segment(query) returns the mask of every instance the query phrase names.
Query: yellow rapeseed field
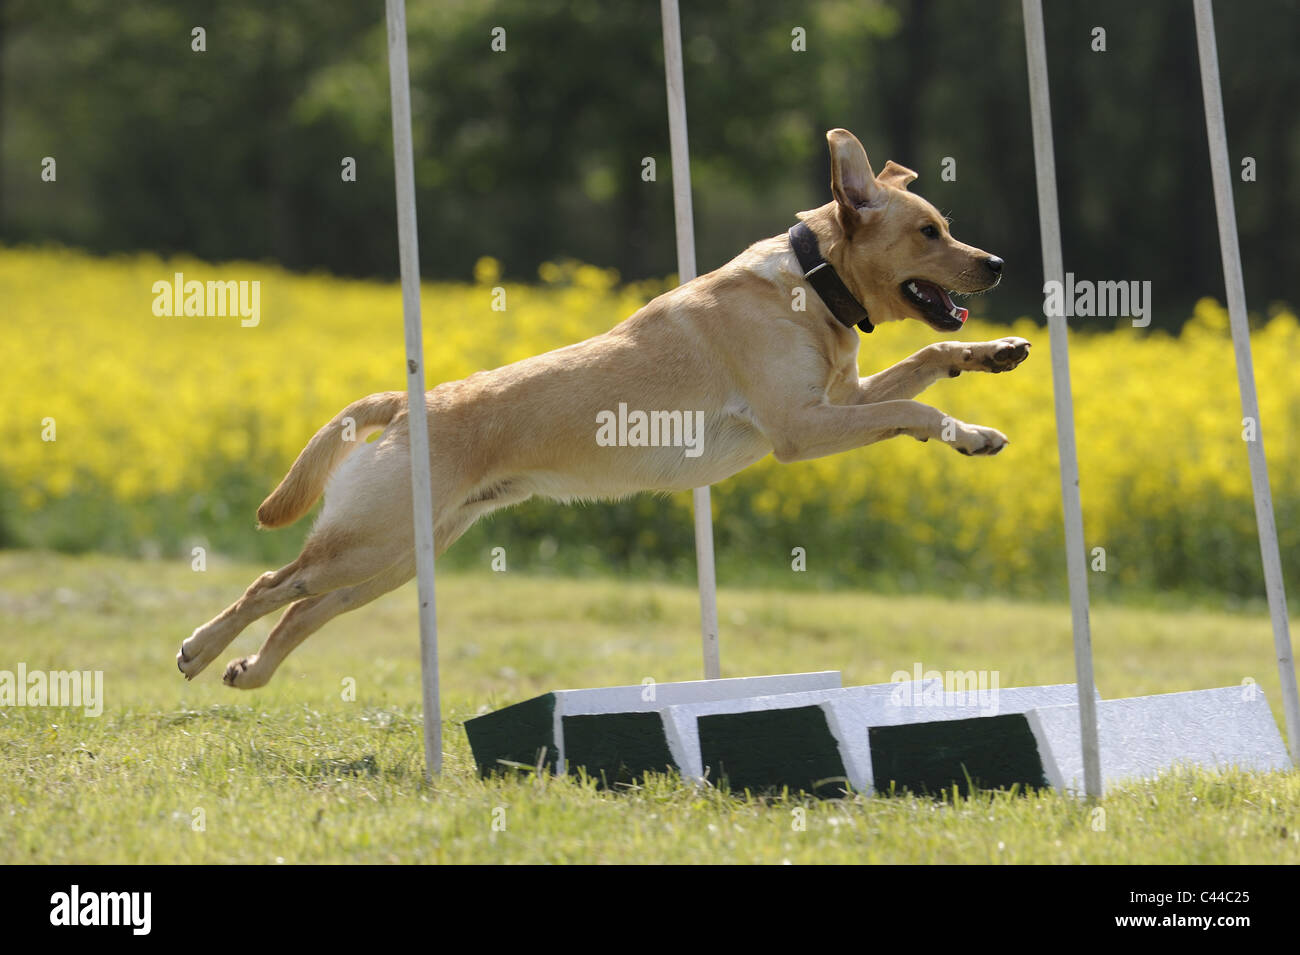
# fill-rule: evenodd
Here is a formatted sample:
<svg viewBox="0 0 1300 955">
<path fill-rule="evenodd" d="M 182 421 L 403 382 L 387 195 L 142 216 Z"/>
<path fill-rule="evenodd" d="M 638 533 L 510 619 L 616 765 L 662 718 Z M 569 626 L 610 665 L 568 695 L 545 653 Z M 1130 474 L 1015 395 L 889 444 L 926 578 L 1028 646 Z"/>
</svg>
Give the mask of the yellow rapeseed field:
<svg viewBox="0 0 1300 955">
<path fill-rule="evenodd" d="M 0 482 L 4 536 L 11 542 L 96 548 L 148 539 L 176 543 L 225 523 L 250 537 L 255 504 L 277 481 L 315 428 L 360 394 L 404 387 L 401 300 L 397 285 L 287 273 L 273 266 L 136 256 L 101 259 L 68 250 L 0 249 L 0 293 L 5 361 L 0 380 Z M 938 444 L 901 440 L 804 464 L 783 467 L 770 458 L 714 489 L 721 559 L 757 559 L 756 548 L 788 564 L 791 547 L 804 546 L 810 564 L 852 579 L 855 566 L 926 577 L 933 586 L 974 583 L 1009 588 L 1060 574 L 1060 498 L 1046 329 L 1024 318 L 1012 326 L 973 323 L 958 336 L 973 341 L 1015 333 L 1035 343 L 1030 360 L 1009 376 L 968 375 L 935 385 L 923 398 L 959 418 L 1000 428 L 1013 443 L 996 459 L 967 459 Z M 1259 578 L 1247 459 L 1226 312 L 1205 299 L 1179 337 L 1133 329 L 1073 335 L 1071 357 L 1088 547 L 1105 549 L 1104 585 L 1251 592 Z M 536 284 L 501 283 L 497 263 L 483 259 L 472 284 L 426 283 L 422 295 L 429 383 L 523 358 L 604 331 L 666 285 L 619 286 L 613 273 L 573 264 L 543 266 Z M 1300 417 L 1300 329 L 1294 314 L 1280 311 L 1253 334 L 1254 358 L 1285 563 L 1293 582 L 1300 567 L 1300 469 L 1293 429 Z M 188 280 L 260 282 L 260 315 L 248 328 L 239 317 L 156 316 L 154 283 Z M 870 374 L 936 338 L 919 322 L 883 327 L 862 342 L 861 369 Z M 690 496 L 680 495 L 651 511 L 685 524 Z M 591 542 L 600 547 L 607 526 L 593 520 Z M 651 527 L 639 540 L 651 550 L 662 540 Z M 505 310 L 492 309 L 497 286 L 504 288 Z M 632 501 L 629 520 L 648 511 Z"/>
</svg>

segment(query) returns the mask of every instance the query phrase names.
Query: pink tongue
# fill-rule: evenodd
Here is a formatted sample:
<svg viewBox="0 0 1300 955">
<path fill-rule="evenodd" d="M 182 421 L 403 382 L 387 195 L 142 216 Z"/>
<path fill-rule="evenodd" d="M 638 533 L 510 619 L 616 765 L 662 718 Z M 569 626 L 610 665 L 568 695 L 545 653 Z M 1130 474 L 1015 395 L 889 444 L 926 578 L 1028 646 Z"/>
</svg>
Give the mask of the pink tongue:
<svg viewBox="0 0 1300 955">
<path fill-rule="evenodd" d="M 968 310 L 955 304 L 944 289 L 933 283 L 919 283 L 925 297 L 931 301 L 935 301 L 944 307 L 950 317 L 955 318 L 965 324 L 969 314 Z"/>
<path fill-rule="evenodd" d="M 940 301 L 948 310 L 948 314 L 963 323 L 966 321 L 969 313 L 967 309 L 958 306 L 952 301 L 947 292 L 937 286 L 933 286 L 938 293 Z"/>
</svg>

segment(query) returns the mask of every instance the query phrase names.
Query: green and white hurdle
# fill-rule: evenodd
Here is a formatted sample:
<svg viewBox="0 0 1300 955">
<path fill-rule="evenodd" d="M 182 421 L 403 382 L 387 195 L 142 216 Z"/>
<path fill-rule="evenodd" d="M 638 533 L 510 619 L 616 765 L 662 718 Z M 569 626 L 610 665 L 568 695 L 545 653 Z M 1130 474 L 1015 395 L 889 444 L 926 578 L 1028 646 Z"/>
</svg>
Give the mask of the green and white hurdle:
<svg viewBox="0 0 1300 955">
<path fill-rule="evenodd" d="M 545 768 L 558 772 L 584 770 L 599 779 L 604 774 L 610 781 L 681 766 L 683 761 L 681 745 L 663 729 L 662 714 L 666 709 L 712 701 L 731 701 L 839 687 L 842 681 L 838 671 L 709 680 L 554 691 L 467 721 L 465 725 L 480 773 L 485 775 L 509 766 Z"/>
<path fill-rule="evenodd" d="M 732 791 L 763 793 L 791 790 L 833 797 L 849 792 L 945 793 L 957 789 L 1053 788 L 1082 795 L 1085 787 L 1078 692 L 1075 684 L 982 690 L 946 690 L 939 679 L 839 688 L 840 674 L 831 672 L 558 691 L 467 721 L 465 726 L 479 771 L 485 776 L 514 767 L 585 775 L 608 785 L 636 783 L 648 773 L 673 772 L 696 784 L 724 781 Z M 1184 768 L 1267 770 L 1289 769 L 1292 764 L 1264 696 L 1252 685 L 1114 700 L 1093 695 L 1104 786 L 1108 787 Z"/>
</svg>

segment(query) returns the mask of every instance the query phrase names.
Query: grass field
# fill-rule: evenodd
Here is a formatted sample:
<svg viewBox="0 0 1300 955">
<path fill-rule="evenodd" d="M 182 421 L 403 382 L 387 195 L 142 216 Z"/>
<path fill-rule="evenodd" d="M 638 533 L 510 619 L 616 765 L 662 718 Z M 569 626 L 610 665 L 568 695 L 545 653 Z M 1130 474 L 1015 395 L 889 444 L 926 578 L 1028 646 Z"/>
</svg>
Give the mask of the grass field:
<svg viewBox="0 0 1300 955">
<path fill-rule="evenodd" d="M 974 794 L 971 798 L 765 799 L 685 788 L 665 777 L 632 791 L 606 792 L 576 780 L 519 778 L 486 782 L 477 779 L 461 723 L 473 715 L 553 688 L 698 678 L 695 592 L 686 587 L 627 580 L 576 580 L 507 574 L 443 575 L 439 581 L 446 773 L 431 789 L 423 785 L 415 601 L 410 586 L 329 626 L 292 655 L 268 688 L 244 694 L 220 685 L 220 663 L 187 685 L 172 662 L 180 640 L 237 595 L 262 566 L 221 564 L 197 574 L 184 563 L 0 552 L 0 669 L 98 669 L 104 671 L 104 714 L 52 708 L 0 708 L 0 863 L 600 862 L 1282 863 L 1300 861 L 1300 779 L 1294 774 L 1181 775 L 1134 786 L 1104 799 L 1104 830 L 1083 803 L 1054 794 Z M 840 668 L 846 685 L 881 681 L 911 667 L 997 670 L 1001 686 L 1072 681 L 1069 617 L 1064 605 L 724 589 L 720 596 L 724 676 Z M 1280 715 L 1268 624 L 1264 615 L 1097 607 L 1093 615 L 1098 680 L 1103 695 L 1116 696 L 1226 685 L 1255 678 Z M 228 658 L 256 649 L 271 621 L 262 621 L 230 647 Z M 344 699 L 348 679 L 355 680 L 355 700 Z"/>
</svg>

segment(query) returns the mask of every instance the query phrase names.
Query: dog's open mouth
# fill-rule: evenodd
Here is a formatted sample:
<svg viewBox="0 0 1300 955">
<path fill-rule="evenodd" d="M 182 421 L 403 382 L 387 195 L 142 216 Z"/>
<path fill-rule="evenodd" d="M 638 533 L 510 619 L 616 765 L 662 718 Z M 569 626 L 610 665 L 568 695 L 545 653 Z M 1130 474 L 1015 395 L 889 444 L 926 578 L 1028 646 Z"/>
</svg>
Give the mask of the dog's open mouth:
<svg viewBox="0 0 1300 955">
<path fill-rule="evenodd" d="M 948 291 L 935 283 L 913 278 L 903 283 L 901 287 L 904 297 L 918 308 L 923 319 L 936 329 L 942 331 L 955 331 L 962 327 L 968 316 L 968 310 L 954 304 Z"/>
</svg>

